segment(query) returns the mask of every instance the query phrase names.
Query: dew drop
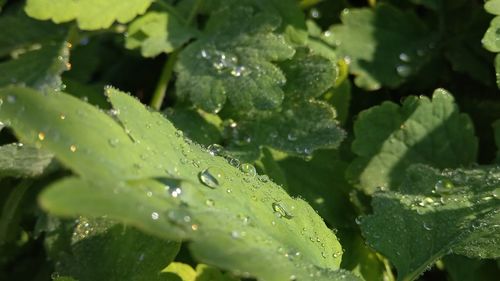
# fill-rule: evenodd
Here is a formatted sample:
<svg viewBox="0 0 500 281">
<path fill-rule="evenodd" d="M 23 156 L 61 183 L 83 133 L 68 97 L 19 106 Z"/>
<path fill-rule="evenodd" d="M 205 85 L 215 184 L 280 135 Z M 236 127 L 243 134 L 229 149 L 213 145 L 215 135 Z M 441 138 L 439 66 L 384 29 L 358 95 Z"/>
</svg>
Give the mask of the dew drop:
<svg viewBox="0 0 500 281">
<path fill-rule="evenodd" d="M 110 139 L 108 140 L 108 144 L 112 147 L 116 147 L 119 143 L 119 139 L 115 138 Z"/>
<path fill-rule="evenodd" d="M 500 188 L 495 188 L 497 189 L 493 190 L 492 195 L 494 198 L 499 199 L 500 199 Z"/>
<path fill-rule="evenodd" d="M 159 218 L 159 214 L 156 212 L 152 212 L 151 217 L 153 220 L 157 220 Z"/>
<path fill-rule="evenodd" d="M 215 201 L 212 199 L 207 199 L 205 202 L 206 205 L 210 207 L 213 207 L 215 205 Z"/>
<path fill-rule="evenodd" d="M 285 219 L 290 219 L 294 216 L 289 212 L 288 212 L 284 204 L 280 202 L 274 202 L 273 204 L 272 202 L 272 207 L 275 213 L 278 217 L 287 218 Z"/>
<path fill-rule="evenodd" d="M 212 144 L 208 146 L 208 152 L 213 156 L 223 155 L 224 149 L 221 145 L 217 144 Z"/>
<path fill-rule="evenodd" d="M 66 117 L 62 112 L 59 116 L 61 120 L 65 120 L 66 118 Z"/>
<path fill-rule="evenodd" d="M 407 54 L 403 52 L 403 53 L 400 54 L 399 57 L 400 60 L 407 63 L 411 61 L 411 57 Z"/>
<path fill-rule="evenodd" d="M 200 172 L 199 175 L 200 182 L 206 186 L 212 188 L 217 188 L 220 184 L 223 177 L 223 173 L 222 172 L 219 168 L 215 167 L 210 167 Z"/>
<path fill-rule="evenodd" d="M 38 134 L 38 138 L 41 142 L 42 141 L 45 139 L 45 133 L 43 132 L 39 132 Z"/>
<path fill-rule="evenodd" d="M 243 75 L 245 73 L 246 69 L 244 66 L 238 66 L 234 67 L 231 71 L 231 75 L 236 76 L 234 77 L 239 77 Z"/>
<path fill-rule="evenodd" d="M 290 133 L 287 135 L 287 139 L 290 141 L 296 141 L 298 139 L 297 135 L 294 134 L 294 133 Z"/>
<path fill-rule="evenodd" d="M 312 8 L 310 11 L 310 16 L 315 19 L 317 19 L 321 17 L 321 14 L 319 10 L 315 8 Z"/>
<path fill-rule="evenodd" d="M 411 75 L 412 71 L 411 67 L 410 67 L 406 65 L 399 65 L 396 67 L 396 71 L 399 76 L 403 77 L 407 77 Z"/>
<path fill-rule="evenodd" d="M 70 146 L 70 151 L 72 152 L 76 152 L 77 149 L 76 144 L 75 146 L 74 144 Z"/>
<path fill-rule="evenodd" d="M 199 227 L 198 224 L 193 224 L 192 223 L 191 228 L 193 231 L 197 231 Z"/>
<path fill-rule="evenodd" d="M 240 161 L 238 159 L 230 157 L 227 158 L 228 163 L 234 167 L 239 168 L 240 164 Z"/>
<path fill-rule="evenodd" d="M 60 274 L 56 271 L 57 272 L 53 272 L 50 277 L 51 277 L 52 280 L 58 279 L 60 276 Z"/>
<path fill-rule="evenodd" d="M 424 229 L 429 231 L 432 230 L 432 226 L 428 224 L 425 222 L 424 221 L 423 226 Z"/>
<path fill-rule="evenodd" d="M 240 170 L 248 176 L 250 176 L 252 177 L 256 175 L 256 171 L 255 167 L 251 164 L 247 163 L 244 163 L 240 165 Z"/>
<path fill-rule="evenodd" d="M 266 175 L 262 175 L 258 177 L 259 181 L 264 182 L 262 183 L 267 183 L 269 181 L 269 177 Z"/>
<path fill-rule="evenodd" d="M 442 179 L 444 180 L 439 180 L 435 183 L 434 188 L 436 192 L 444 193 L 449 191 L 454 188 L 454 183 L 447 179 Z"/>
</svg>

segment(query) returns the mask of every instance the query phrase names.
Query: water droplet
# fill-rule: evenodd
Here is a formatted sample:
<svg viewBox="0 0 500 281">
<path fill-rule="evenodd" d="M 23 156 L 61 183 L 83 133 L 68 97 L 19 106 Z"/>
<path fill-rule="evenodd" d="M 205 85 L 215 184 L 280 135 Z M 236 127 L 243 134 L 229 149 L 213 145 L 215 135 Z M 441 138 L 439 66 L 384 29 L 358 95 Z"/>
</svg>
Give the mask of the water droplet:
<svg viewBox="0 0 500 281">
<path fill-rule="evenodd" d="M 251 164 L 247 163 L 244 163 L 240 165 L 240 170 L 248 176 L 250 176 L 252 177 L 256 175 L 256 171 L 255 167 Z"/>
<path fill-rule="evenodd" d="M 296 141 L 298 139 L 297 135 L 293 133 L 289 133 L 287 136 L 287 139 L 290 141 Z"/>
<path fill-rule="evenodd" d="M 152 212 L 151 217 L 153 220 L 157 220 L 159 218 L 159 214 L 156 212 Z"/>
<path fill-rule="evenodd" d="M 281 202 L 274 202 L 273 204 L 272 202 L 272 207 L 277 216 L 288 219 L 290 219 L 294 216 L 288 211 L 287 210 L 285 204 Z"/>
<path fill-rule="evenodd" d="M 216 188 L 220 185 L 223 175 L 222 170 L 216 167 L 209 167 L 199 173 L 199 178 L 201 182 L 202 183 L 207 186 L 211 188 Z"/>
<path fill-rule="evenodd" d="M 193 231 L 197 231 L 199 226 L 197 224 L 193 224 L 192 223 L 191 228 Z"/>
<path fill-rule="evenodd" d="M 223 155 L 224 149 L 221 145 L 217 144 L 212 144 L 210 145 L 209 145 L 207 149 L 208 149 L 209 153 L 213 156 Z"/>
<path fill-rule="evenodd" d="M 361 216 L 359 216 L 355 218 L 355 222 L 358 226 L 359 225 L 361 224 L 361 220 L 362 220 Z"/>
<path fill-rule="evenodd" d="M 53 272 L 50 277 L 51 277 L 52 280 L 54 280 L 60 277 L 60 274 L 56 271 L 57 272 Z"/>
<path fill-rule="evenodd" d="M 108 144 L 112 147 L 116 147 L 119 143 L 119 139 L 115 138 L 110 139 L 108 140 Z"/>
<path fill-rule="evenodd" d="M 424 229 L 429 231 L 432 230 L 432 226 L 429 224 L 425 222 L 424 221 L 423 226 Z"/>
<path fill-rule="evenodd" d="M 342 252 L 337 252 L 333 253 L 332 257 L 333 255 L 333 258 L 337 258 L 341 256 L 342 254 Z"/>
<path fill-rule="evenodd" d="M 200 56 L 205 59 L 210 59 L 211 57 L 208 51 L 204 49 L 202 49 L 200 53 Z"/>
<path fill-rule="evenodd" d="M 231 71 L 231 75 L 236 76 L 234 77 L 239 77 L 243 75 L 245 73 L 246 69 L 244 66 L 238 66 L 234 67 Z"/>
<path fill-rule="evenodd" d="M 259 181 L 260 181 L 264 183 L 268 182 L 269 181 L 269 177 L 266 175 L 261 175 L 258 177 Z"/>
<path fill-rule="evenodd" d="M 241 233 L 235 230 L 234 229 L 231 233 L 231 237 L 234 239 L 239 239 L 241 237 Z"/>
<path fill-rule="evenodd" d="M 187 211 L 180 209 L 176 209 L 178 210 L 170 210 L 167 215 L 167 216 L 169 219 L 171 221 L 176 224 L 182 225 L 186 223 L 190 223 L 191 221 L 191 217 Z M 191 225 L 189 225 L 189 228 L 191 228 Z"/>
<path fill-rule="evenodd" d="M 493 190 L 492 195 L 494 198 L 499 199 L 500 199 L 500 188 L 495 188 L 497 189 Z"/>
<path fill-rule="evenodd" d="M 228 163 L 234 167 L 239 168 L 240 164 L 240 161 L 238 159 L 230 157 L 227 157 L 227 159 Z"/>
<path fill-rule="evenodd" d="M 454 188 L 454 183 L 447 179 L 442 179 L 444 180 L 438 180 L 435 185 L 434 188 L 436 192 L 443 193 L 449 192 L 450 190 Z"/>
<path fill-rule="evenodd" d="M 75 146 L 74 144 L 70 146 L 70 151 L 72 152 L 76 152 L 77 149 L 76 144 Z"/>
<path fill-rule="evenodd" d="M 321 14 L 319 10 L 315 8 L 312 8 L 310 11 L 310 16 L 315 19 L 317 19 L 321 17 Z"/>
<path fill-rule="evenodd" d="M 400 54 L 399 57 L 400 60 L 407 63 L 411 61 L 411 57 L 407 54 L 403 52 L 403 53 Z"/>
<path fill-rule="evenodd" d="M 403 77 L 407 77 L 411 75 L 412 74 L 412 70 L 410 66 L 406 65 L 399 65 L 396 67 L 396 71 L 399 76 Z"/>
<path fill-rule="evenodd" d="M 213 207 L 215 205 L 215 201 L 212 199 L 207 199 L 205 202 L 206 205 L 210 207 Z"/>
<path fill-rule="evenodd" d="M 38 134 L 38 138 L 41 142 L 42 141 L 45 139 L 45 133 L 41 132 L 39 132 Z"/>
<path fill-rule="evenodd" d="M 61 120 L 65 120 L 66 118 L 66 117 L 62 112 L 59 117 L 60 117 Z"/>
</svg>

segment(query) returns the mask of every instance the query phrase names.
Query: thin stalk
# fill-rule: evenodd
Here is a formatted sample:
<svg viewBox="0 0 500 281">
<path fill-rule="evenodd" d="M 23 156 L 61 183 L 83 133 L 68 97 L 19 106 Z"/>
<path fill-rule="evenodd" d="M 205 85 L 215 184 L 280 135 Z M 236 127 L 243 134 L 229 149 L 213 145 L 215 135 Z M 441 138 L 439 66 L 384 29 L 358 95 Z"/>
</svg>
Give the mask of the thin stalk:
<svg viewBox="0 0 500 281">
<path fill-rule="evenodd" d="M 165 97 L 168 86 L 172 77 L 173 71 L 177 58 L 182 47 L 172 52 L 169 56 L 163 68 L 161 73 L 151 100 L 150 105 L 153 109 L 160 110 L 162 104 Z M 203 0 L 196 0 L 190 13 L 187 20 L 187 25 L 190 25 L 193 20 L 194 19 Z"/>
<path fill-rule="evenodd" d="M 2 212 L 0 216 L 0 245 L 5 243 L 9 228 L 13 218 L 15 215 L 21 202 L 24 195 L 28 189 L 31 184 L 31 180 L 24 180 L 13 189 L 9 195 L 4 205 Z"/>
</svg>

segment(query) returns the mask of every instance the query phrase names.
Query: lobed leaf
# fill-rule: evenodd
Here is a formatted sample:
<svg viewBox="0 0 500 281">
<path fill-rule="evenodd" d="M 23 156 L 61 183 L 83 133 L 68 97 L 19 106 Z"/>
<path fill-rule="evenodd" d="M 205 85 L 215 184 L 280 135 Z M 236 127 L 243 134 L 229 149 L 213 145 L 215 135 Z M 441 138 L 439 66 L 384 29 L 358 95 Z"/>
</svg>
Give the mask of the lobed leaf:
<svg viewBox="0 0 500 281">
<path fill-rule="evenodd" d="M 474 133 L 473 124 L 467 115 L 459 112 L 452 96 L 443 89 L 439 89 L 434 92 L 432 99 L 422 96 L 418 97 L 412 96 L 405 99 L 401 107 L 391 102 L 386 102 L 360 113 L 358 119 L 354 125 L 355 140 L 352 145 L 352 150 L 358 157 L 351 163 L 347 174 L 348 178 L 366 193 L 371 194 L 380 186 L 384 189 L 398 186 L 403 178 L 404 172 L 411 164 L 420 163 L 432 165 L 441 168 L 453 168 L 472 164 L 476 160 L 478 143 Z"/>
<path fill-rule="evenodd" d="M 196 35 L 196 31 L 186 26 L 177 18 L 167 12 L 161 12 L 151 11 L 142 16 L 139 17 L 130 23 L 125 40 L 125 47 L 129 49 L 141 48 L 141 54 L 145 57 L 153 57 L 163 53 L 170 53 L 184 44 Z"/>
<path fill-rule="evenodd" d="M 65 41 L 67 34 L 67 28 L 63 26 L 57 26 L 51 23 L 40 22 L 29 18 L 16 6 L 15 6 L 2 13 L 0 20 L 0 56 L 6 56 L 8 60 L 0 61 L 0 87 L 6 86 L 10 84 L 21 84 L 41 89 L 45 88 L 54 89 L 61 87 L 61 81 L 60 77 L 61 73 L 69 68 L 68 57 L 69 45 Z"/>
<path fill-rule="evenodd" d="M 384 255 L 395 265 L 398 271 L 398 280 L 414 280 L 436 261 L 445 255 L 452 253 L 479 258 L 498 258 L 500 254 L 499 248 L 500 237 L 498 229 L 500 220 L 499 201 L 500 167 L 484 167 L 472 169 L 442 170 L 442 172 L 424 165 L 414 165 L 408 169 L 405 180 L 400 187 L 398 192 L 391 191 L 375 193 L 372 203 L 374 213 L 361 220 L 361 227 L 364 235 L 371 246 Z M 391 221 L 390 227 L 386 224 Z"/>
<path fill-rule="evenodd" d="M 178 76 L 176 83 L 177 92 L 180 97 L 191 100 L 196 106 L 206 111 L 217 113 L 228 103 L 241 111 L 248 111 L 252 109 L 264 110 L 277 109 L 285 97 L 282 88 L 286 81 L 283 73 L 273 62 L 282 61 L 293 56 L 294 50 L 281 36 L 272 32 L 280 25 L 280 19 L 276 15 L 263 12 L 257 12 L 249 7 L 237 7 L 233 9 L 223 9 L 212 14 L 207 25 L 207 29 L 199 39 L 183 50 L 180 54 L 176 69 Z"/>
<path fill-rule="evenodd" d="M 19 177 L 33 177 L 41 175 L 48 167 L 52 163 L 53 155 L 49 153 L 40 150 L 34 147 L 17 143 L 0 146 L 0 178 L 8 176 Z"/>
<path fill-rule="evenodd" d="M 99 0 L 87 0 L 83 1 L 63 0 L 28 0 L 26 4 L 25 10 L 28 15 L 34 18 L 42 20 L 51 20 L 55 23 L 61 23 L 76 20 L 77 24 L 80 29 L 89 30 L 104 29 L 109 27 L 116 21 L 120 23 L 126 23 L 130 21 L 139 14 L 143 14 L 150 5 L 153 0 L 129 0 L 125 1 L 117 0 L 109 0 L 105 1 Z"/>
<path fill-rule="evenodd" d="M 345 56 L 350 62 L 350 72 L 356 76 L 355 81 L 356 85 L 365 89 L 372 90 L 378 89 L 382 86 L 397 87 L 418 71 L 429 59 L 435 45 L 436 35 L 427 29 L 419 19 L 413 13 L 405 12 L 386 4 L 378 4 L 375 8 L 345 9 L 341 15 L 342 24 L 333 26 L 330 30 L 331 34 L 328 38 L 329 42 L 337 48 L 339 55 Z"/>
<path fill-rule="evenodd" d="M 102 218 L 91 219 L 83 217 L 79 217 L 74 225 L 70 228 L 71 232 L 65 233 L 64 228 L 60 226 L 54 231 L 47 233 L 47 239 L 51 240 L 51 245 L 64 245 L 63 251 L 57 249 L 57 256 L 52 257 L 56 262 L 56 271 L 58 275 L 69 276 L 80 281 L 103 280 L 138 280 L 164 281 L 168 280 L 161 272 L 164 267 L 172 261 L 179 251 L 180 243 L 165 240 L 145 234 L 133 228 L 124 226 Z"/>
<path fill-rule="evenodd" d="M 289 197 L 281 188 L 255 173 L 251 166 L 233 167 L 224 158 L 213 156 L 188 140 L 158 113 L 148 111 L 132 97 L 111 89 L 105 90 L 114 108 L 112 117 L 73 97 L 62 93 L 50 93 L 43 95 L 30 89 L 8 88 L 0 91 L 0 97 L 15 96 L 16 104 L 4 104 L 0 113 L 0 120 L 9 121 L 19 138 L 28 143 L 36 143 L 53 154 L 78 175 L 56 182 L 41 195 L 41 204 L 47 210 L 58 215 L 71 216 L 79 215 L 98 216 L 104 215 L 167 239 L 176 240 L 189 240 L 192 254 L 199 260 L 239 274 L 269 280 L 284 280 L 288 279 L 311 280 L 310 273 L 317 280 L 358 279 L 343 271 L 338 271 L 341 247 L 334 235 L 310 206 L 302 200 Z M 18 114 L 22 106 L 37 114 Z M 61 108 L 65 109 L 65 118 L 60 120 Z M 46 133 L 41 141 L 37 136 L 42 131 Z M 220 252 L 221 246 L 229 250 Z"/>
</svg>

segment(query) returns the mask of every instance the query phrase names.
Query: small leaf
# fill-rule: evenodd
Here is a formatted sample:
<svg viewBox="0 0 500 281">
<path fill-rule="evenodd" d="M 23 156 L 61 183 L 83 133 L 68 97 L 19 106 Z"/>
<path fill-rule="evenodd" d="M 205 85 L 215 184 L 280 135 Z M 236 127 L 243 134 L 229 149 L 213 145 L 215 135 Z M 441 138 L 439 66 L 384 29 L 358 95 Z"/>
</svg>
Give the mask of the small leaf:
<svg viewBox="0 0 500 281">
<path fill-rule="evenodd" d="M 166 12 L 159 12 L 151 11 L 133 21 L 129 26 L 125 42 L 126 48 L 130 49 L 141 48 L 141 54 L 145 57 L 153 57 L 163 53 L 170 53 L 181 46 L 197 34 L 194 29 L 189 28 L 184 25 L 174 16 Z"/>
<path fill-rule="evenodd" d="M 314 280 L 358 280 L 347 272 L 337 270 L 342 257 L 333 254 L 340 251 L 341 247 L 334 235 L 310 206 L 302 200 L 292 198 L 273 182 L 262 182 L 248 163 L 242 170 L 230 165 L 225 158 L 213 156 L 198 146 L 187 140 L 160 114 L 146 110 L 144 106 L 131 97 L 112 89 L 107 89 L 106 93 L 114 107 L 114 119 L 95 108 L 69 95 L 63 93 L 42 95 L 32 90 L 20 88 L 9 88 L 0 91 L 0 97 L 15 96 L 18 101 L 17 105 L 4 104 L 0 116 L 1 120 L 8 120 L 21 140 L 30 143 L 40 142 L 41 147 L 54 153 L 58 159 L 78 175 L 56 182 L 41 195 L 40 202 L 44 209 L 56 214 L 66 216 L 84 215 L 93 216 L 107 216 L 164 238 L 172 240 L 189 240 L 191 252 L 196 259 L 242 275 L 270 280 L 307 279 L 311 273 L 316 276 Z M 77 115 L 81 111 L 85 118 L 67 118 L 61 123 L 55 124 L 61 107 Z M 217 184 L 208 186 L 201 176 L 203 171 L 209 171 L 211 177 L 217 179 Z M 18 115 L 19 105 L 31 108 L 37 115 Z M 42 142 L 37 140 L 35 132 L 46 131 L 46 136 Z M 220 252 L 221 247 L 232 250 L 228 252 Z M 112 135 L 119 142 L 109 142 Z"/>
<path fill-rule="evenodd" d="M 436 35 L 429 31 L 415 15 L 385 4 L 379 4 L 373 9 L 366 8 L 356 9 L 346 9 L 341 15 L 342 24 L 333 26 L 330 30 L 331 34 L 329 41 L 332 45 L 337 47 L 338 53 L 350 60 L 350 72 L 357 76 L 355 80 L 356 85 L 365 89 L 372 90 L 378 89 L 382 86 L 397 87 L 418 71 L 429 59 L 434 47 Z"/>
<path fill-rule="evenodd" d="M 28 145 L 24 145 L 20 143 L 15 143 L 6 145 L 0 146 L 0 178 L 8 176 L 17 177 L 33 177 L 41 175 L 49 166 L 52 162 L 53 158 L 53 154 L 42 151 L 34 147 Z"/>
<path fill-rule="evenodd" d="M 281 61 L 293 57 L 294 49 L 286 43 L 283 37 L 272 32 L 279 26 L 280 20 L 276 15 L 263 12 L 256 12 L 250 7 L 238 7 L 230 10 L 226 9 L 211 15 L 206 32 L 198 40 L 191 44 L 181 52 L 176 68 L 178 79 L 176 83 L 177 92 L 182 98 L 189 99 L 197 106 L 206 111 L 217 113 L 228 103 L 240 111 L 259 110 L 269 110 L 279 107 L 284 97 L 282 87 L 286 81 L 283 73 L 273 62 Z"/>
<path fill-rule="evenodd" d="M 28 0 L 26 5 L 25 10 L 28 15 L 37 19 L 44 20 L 50 19 L 56 23 L 66 22 L 76 20 L 79 28 L 86 30 L 92 30 L 108 28 L 116 21 L 120 23 L 127 23 L 139 14 L 143 14 L 153 1 L 151 0 L 129 0 L 125 1 L 117 0 L 106 0 L 108 1 L 94 0 L 77 1 L 69 0 Z"/>
<path fill-rule="evenodd" d="M 398 271 L 398 280 L 413 280 L 422 273 L 437 260 L 446 255 L 452 253 L 479 258 L 500 258 L 500 234 L 498 230 L 500 217 L 498 208 L 499 200 L 500 167 L 487 167 L 472 169 L 445 170 L 441 172 L 424 165 L 414 165 L 408 169 L 405 180 L 400 187 L 398 192 L 389 191 L 376 193 L 372 202 L 374 213 L 362 219 L 361 224 L 364 235 L 371 246 L 384 255 L 395 265 Z M 391 227 L 387 227 L 387 221 L 391 221 Z"/>
<path fill-rule="evenodd" d="M 64 41 L 67 34 L 67 28 L 63 26 L 57 26 L 51 23 L 40 22 L 29 18 L 16 6 L 15 6 L 3 12 L 0 18 L 0 56 L 7 56 L 10 58 L 5 61 L 0 62 L 0 87 L 6 86 L 10 84 L 21 84 L 41 89 L 47 88 L 51 89 L 59 89 L 61 86 L 60 74 L 69 68 L 68 59 L 68 44 Z"/>
<path fill-rule="evenodd" d="M 66 252 L 58 252 L 56 258 L 56 272 L 61 275 L 70 276 L 80 281 L 107 280 L 153 280 L 158 281 L 166 279 L 160 278 L 160 271 L 173 260 L 179 250 L 180 243 L 163 240 L 143 233 L 133 228 L 123 226 L 105 219 L 91 219 L 79 217 L 70 234 L 71 240 L 69 245 L 65 245 Z M 52 235 L 56 238 L 67 234 L 57 233 L 63 228 L 59 227 L 55 232 L 48 232 L 49 240 Z"/>
<path fill-rule="evenodd" d="M 352 145 L 353 152 L 358 156 L 351 164 L 348 171 L 348 178 L 368 194 L 373 193 L 377 187 L 390 188 L 399 185 L 408 166 L 417 163 L 425 163 L 441 168 L 452 168 L 468 165 L 476 161 L 478 143 L 474 133 L 473 125 L 468 115 L 459 112 L 452 96 L 443 89 L 439 89 L 434 92 L 432 99 L 422 96 L 418 97 L 412 96 L 405 99 L 401 107 L 391 102 L 387 102 L 369 109 L 361 113 L 354 125 L 355 140 Z"/>
</svg>

